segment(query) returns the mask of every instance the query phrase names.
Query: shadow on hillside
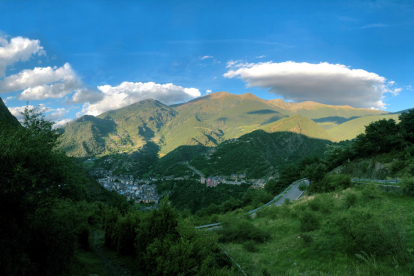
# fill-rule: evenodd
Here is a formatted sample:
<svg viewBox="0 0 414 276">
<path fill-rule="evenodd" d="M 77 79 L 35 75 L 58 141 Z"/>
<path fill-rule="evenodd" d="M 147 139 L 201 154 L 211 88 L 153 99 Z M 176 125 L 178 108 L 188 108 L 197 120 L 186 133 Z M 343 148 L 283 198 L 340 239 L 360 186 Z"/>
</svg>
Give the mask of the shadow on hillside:
<svg viewBox="0 0 414 276">
<path fill-rule="evenodd" d="M 264 110 L 259 110 L 255 111 L 247 112 L 247 114 L 252 115 L 256 115 L 257 113 L 257 115 L 274 114 L 280 114 L 280 112 L 268 109 L 262 109 Z"/>
<path fill-rule="evenodd" d="M 261 125 L 265 125 L 279 120 L 286 117 L 290 117 L 287 115 L 283 115 L 285 116 L 274 116 L 270 118 L 266 121 L 261 124 Z"/>
<path fill-rule="evenodd" d="M 325 117 L 317 119 L 313 119 L 314 122 L 319 123 L 323 123 L 330 122 L 338 124 L 341 124 L 346 122 L 360 117 L 361 116 L 355 116 L 348 118 L 336 116 L 331 116 L 329 117 Z"/>
</svg>

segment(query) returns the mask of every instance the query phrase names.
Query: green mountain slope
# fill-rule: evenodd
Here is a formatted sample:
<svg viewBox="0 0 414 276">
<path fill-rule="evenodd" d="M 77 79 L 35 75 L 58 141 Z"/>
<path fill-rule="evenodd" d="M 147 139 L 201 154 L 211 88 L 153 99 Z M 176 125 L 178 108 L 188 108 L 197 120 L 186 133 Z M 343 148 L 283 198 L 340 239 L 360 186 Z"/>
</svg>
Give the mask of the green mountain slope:
<svg viewBox="0 0 414 276">
<path fill-rule="evenodd" d="M 332 142 L 325 140 L 310 138 L 304 135 L 291 132 L 280 132 L 268 133 L 263 130 L 258 130 L 244 135 L 236 139 L 232 139 L 222 143 L 213 150 L 213 153 L 200 155 L 189 163 L 206 175 L 228 175 L 239 173 L 245 173 L 247 178 L 262 178 L 266 176 L 277 175 L 279 170 L 287 164 L 297 162 L 302 158 L 309 155 L 321 156 Z"/>
<path fill-rule="evenodd" d="M 159 146 L 159 155 L 162 156 L 181 146 L 195 146 L 214 147 L 226 140 L 239 137 L 245 134 L 262 128 L 268 132 L 288 131 L 319 139 L 338 140 L 341 135 L 333 135 L 326 130 L 358 117 L 384 113 L 380 111 L 363 109 L 358 109 L 347 106 L 330 106 L 312 102 L 296 103 L 285 102 L 281 99 L 273 100 L 263 100 L 249 93 L 239 95 L 235 95 L 225 92 L 219 92 L 207 95 L 182 104 L 167 106 L 155 100 L 145 100 L 120 109 L 106 112 L 96 117 L 88 116 L 70 123 L 63 128 L 62 147 L 69 155 L 82 157 L 119 152 L 131 152 L 140 148 L 149 142 L 153 142 Z"/>
<path fill-rule="evenodd" d="M 263 126 L 260 128 L 268 132 L 291 132 L 301 134 L 311 138 L 330 140 L 332 141 L 335 139 L 331 135 L 327 133 L 324 129 L 312 120 L 308 118 L 304 117 L 300 115 L 294 115 L 292 116 L 280 120 Z"/>
<path fill-rule="evenodd" d="M 20 124 L 16 118 L 12 115 L 6 106 L 0 96 L 0 121 L 9 123 L 13 125 L 19 126 Z"/>
<path fill-rule="evenodd" d="M 395 119 L 398 123 L 398 114 L 391 115 L 387 115 L 369 116 L 362 117 L 348 121 L 333 128 L 327 131 L 335 140 L 340 141 L 345 140 L 349 140 L 353 139 L 358 135 L 365 132 L 365 126 L 369 125 L 372 122 L 377 121 L 383 119 Z"/>
</svg>

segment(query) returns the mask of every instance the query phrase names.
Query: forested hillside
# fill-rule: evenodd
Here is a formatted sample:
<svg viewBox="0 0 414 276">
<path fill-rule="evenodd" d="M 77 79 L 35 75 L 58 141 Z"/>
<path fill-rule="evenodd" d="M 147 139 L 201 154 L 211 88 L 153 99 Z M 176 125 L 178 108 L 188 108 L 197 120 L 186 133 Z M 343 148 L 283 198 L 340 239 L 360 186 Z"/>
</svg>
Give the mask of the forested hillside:
<svg viewBox="0 0 414 276">
<path fill-rule="evenodd" d="M 216 148 L 213 153 L 209 154 L 200 155 L 191 161 L 190 164 L 205 174 L 210 176 L 217 175 L 246 174 L 247 179 L 263 178 L 267 176 L 276 175 L 286 164 L 299 162 L 303 158 L 307 156 L 322 156 L 331 143 L 330 141 L 311 138 L 304 135 L 291 132 L 282 132 L 268 133 L 262 130 L 258 130 L 235 139 L 224 142 Z"/>
</svg>

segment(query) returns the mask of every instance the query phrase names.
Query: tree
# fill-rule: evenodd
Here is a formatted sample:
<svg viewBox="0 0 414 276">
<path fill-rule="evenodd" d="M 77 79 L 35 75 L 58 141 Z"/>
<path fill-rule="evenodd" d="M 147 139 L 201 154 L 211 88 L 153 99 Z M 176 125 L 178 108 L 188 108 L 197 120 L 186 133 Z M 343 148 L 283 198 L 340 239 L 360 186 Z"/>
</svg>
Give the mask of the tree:
<svg viewBox="0 0 414 276">
<path fill-rule="evenodd" d="M 366 126 L 365 133 L 357 136 L 354 146 L 355 150 L 362 156 L 380 153 L 385 153 L 390 151 L 396 147 L 402 147 L 404 142 L 402 135 L 399 135 L 399 125 L 397 125 L 394 119 L 383 119 L 378 121 L 373 122 Z"/>
<path fill-rule="evenodd" d="M 27 106 L 23 114 L 22 126 L 16 126 L 0 123 L 0 223 L 1 227 L 0 246 L 0 275 L 55 275 L 60 273 L 68 264 L 73 256 L 73 229 L 66 227 L 67 223 L 59 220 L 57 216 L 49 208 L 54 205 L 62 198 L 74 200 L 85 198 L 85 192 L 82 186 L 86 180 L 74 162 L 56 149 L 58 142 L 59 134 L 52 129 L 53 122 L 47 121 L 41 113 L 38 108 L 30 109 Z M 66 246 L 62 251 L 62 258 L 55 258 L 56 264 L 50 261 L 54 258 L 49 254 L 55 254 L 59 244 Z M 38 233 L 49 233 L 43 235 Z"/>
<path fill-rule="evenodd" d="M 399 124 L 402 134 L 405 140 L 411 143 L 414 143 L 414 109 L 409 109 L 409 110 L 402 113 L 398 117 L 400 121 Z"/>
</svg>

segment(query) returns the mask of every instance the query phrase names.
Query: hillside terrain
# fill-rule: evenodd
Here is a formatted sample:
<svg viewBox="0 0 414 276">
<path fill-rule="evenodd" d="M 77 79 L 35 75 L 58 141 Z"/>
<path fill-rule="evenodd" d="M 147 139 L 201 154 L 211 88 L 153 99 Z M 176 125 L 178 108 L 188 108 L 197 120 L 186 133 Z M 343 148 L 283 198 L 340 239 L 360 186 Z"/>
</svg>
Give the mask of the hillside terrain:
<svg viewBox="0 0 414 276">
<path fill-rule="evenodd" d="M 347 132 L 349 124 L 344 126 L 345 131 L 335 130 L 335 126 L 348 122 L 352 122 L 357 118 L 369 116 L 373 120 L 377 119 L 370 115 L 385 114 L 383 111 L 355 108 L 347 106 L 333 106 L 310 102 L 296 103 L 286 102 L 280 99 L 272 100 L 263 100 L 249 93 L 240 95 L 234 95 L 227 92 L 217 92 L 185 103 L 169 106 L 154 100 L 145 100 L 117 110 L 109 111 L 95 117 L 86 115 L 70 123 L 63 128 L 62 142 L 61 147 L 69 156 L 82 157 L 112 154 L 119 152 L 131 152 L 140 148 L 149 142 L 155 142 L 159 147 L 159 155 L 162 156 L 181 146 L 191 146 L 200 145 L 208 147 L 214 147 L 226 140 L 239 137 L 254 130 L 263 129 L 269 132 L 290 131 L 311 137 L 335 141 L 354 138 L 351 135 L 356 135 L 360 128 Z"/>
<path fill-rule="evenodd" d="M 9 123 L 13 125 L 20 125 L 20 124 L 16 118 L 16 117 L 13 116 L 8 109 L 1 98 L 0 96 L 0 120 L 4 120 L 4 121 Z"/>
<path fill-rule="evenodd" d="M 296 163 L 306 156 L 311 156 L 315 155 L 321 157 L 328 148 L 331 143 L 329 140 L 325 140 L 310 138 L 305 135 L 292 132 L 280 132 L 268 133 L 262 130 L 258 130 L 235 139 L 229 140 L 221 144 L 216 148 L 212 150 L 212 153 L 200 155 L 193 159 L 190 164 L 208 176 L 219 175 L 229 176 L 232 174 L 246 174 L 246 178 L 253 179 L 264 178 L 268 176 L 277 176 L 280 169 L 290 163 Z"/>
<path fill-rule="evenodd" d="M 353 119 L 354 120 L 347 121 L 339 125 L 328 130 L 327 131 L 331 136 L 334 139 L 338 141 L 343 140 L 349 140 L 353 139 L 358 135 L 365 131 L 365 127 L 371 123 L 383 119 L 393 119 L 398 123 L 398 115 L 384 115 L 366 116 Z"/>
</svg>

